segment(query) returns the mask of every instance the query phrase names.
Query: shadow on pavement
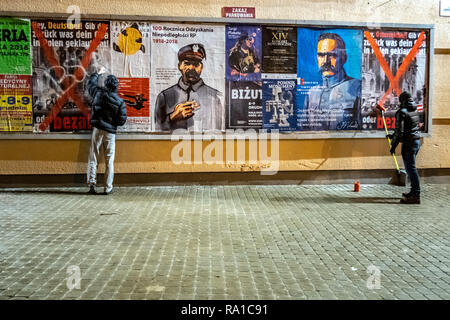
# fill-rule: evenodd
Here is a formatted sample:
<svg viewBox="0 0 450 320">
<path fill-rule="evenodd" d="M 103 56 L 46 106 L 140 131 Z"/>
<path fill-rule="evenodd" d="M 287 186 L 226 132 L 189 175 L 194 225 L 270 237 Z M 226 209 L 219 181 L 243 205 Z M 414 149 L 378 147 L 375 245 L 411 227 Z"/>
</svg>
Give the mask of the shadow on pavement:
<svg viewBox="0 0 450 320">
<path fill-rule="evenodd" d="M 292 197 L 274 197 L 267 199 L 274 202 L 291 202 L 314 203 L 376 203 L 395 204 L 399 204 L 400 198 L 396 197 L 348 197 L 344 196 L 340 197 L 334 196 L 306 197 L 302 197 L 298 198 Z"/>
<path fill-rule="evenodd" d="M 19 190 L 1 190 L 0 188 L 0 193 L 7 193 L 22 194 L 20 193 L 27 194 L 39 193 L 48 194 L 63 194 L 67 195 L 69 194 L 84 195 L 88 195 L 87 191 L 89 191 L 87 187 L 86 190 L 54 190 L 56 189 L 48 190 L 25 190 L 27 189 Z"/>
<path fill-rule="evenodd" d="M 396 197 L 392 198 L 393 197 L 357 197 L 359 198 L 353 197 L 343 197 L 341 198 L 337 198 L 340 200 L 337 202 L 352 203 L 377 203 L 396 204 L 400 204 L 400 198 Z"/>
</svg>

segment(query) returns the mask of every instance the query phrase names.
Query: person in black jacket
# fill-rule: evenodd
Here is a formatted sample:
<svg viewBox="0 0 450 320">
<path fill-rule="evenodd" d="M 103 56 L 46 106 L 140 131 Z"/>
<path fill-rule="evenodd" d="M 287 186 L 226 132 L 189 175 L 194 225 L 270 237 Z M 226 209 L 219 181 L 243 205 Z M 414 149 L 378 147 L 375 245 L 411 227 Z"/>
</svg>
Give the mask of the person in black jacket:
<svg viewBox="0 0 450 320">
<path fill-rule="evenodd" d="M 400 104 L 400 108 L 395 115 L 396 119 L 396 127 L 394 133 L 388 136 L 392 139 L 390 154 L 394 154 L 396 148 L 401 141 L 402 145 L 402 156 L 406 171 L 411 182 L 411 192 L 402 194 L 404 195 L 400 202 L 408 204 L 420 204 L 420 181 L 416 165 L 416 157 L 421 145 L 420 140 L 419 127 L 420 129 L 419 117 L 416 104 L 409 93 L 405 91 L 400 94 L 399 98 Z"/>
<path fill-rule="evenodd" d="M 103 148 L 106 166 L 105 177 L 106 178 L 104 192 L 106 194 L 111 193 L 113 187 L 114 169 L 115 143 L 115 135 L 117 130 L 117 126 L 121 126 L 125 124 L 127 117 L 125 102 L 118 96 L 117 91 L 119 83 L 117 79 L 114 75 L 108 75 L 104 82 L 104 87 L 98 86 L 98 82 L 99 74 L 93 73 L 88 81 L 87 88 L 90 95 L 93 99 L 91 113 L 91 124 L 93 128 L 87 173 L 87 180 L 90 188 L 89 193 L 96 194 L 96 177 L 100 147 Z M 100 73 L 104 72 L 103 68 Z"/>
</svg>

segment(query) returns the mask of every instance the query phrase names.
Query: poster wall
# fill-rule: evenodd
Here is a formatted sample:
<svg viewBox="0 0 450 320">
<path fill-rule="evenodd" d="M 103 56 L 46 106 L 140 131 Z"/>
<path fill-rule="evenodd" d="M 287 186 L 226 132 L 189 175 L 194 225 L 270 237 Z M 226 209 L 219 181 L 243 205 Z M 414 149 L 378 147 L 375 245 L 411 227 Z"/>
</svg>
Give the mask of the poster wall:
<svg viewBox="0 0 450 320">
<path fill-rule="evenodd" d="M 385 116 L 386 120 L 386 126 L 391 129 L 395 129 L 395 114 L 398 109 L 399 102 L 398 98 L 402 91 L 409 92 L 417 105 L 417 109 L 422 123 L 425 123 L 425 113 L 428 109 L 426 103 L 426 78 L 427 58 L 426 35 L 424 31 L 410 31 L 400 30 L 396 31 L 366 30 L 364 34 L 364 45 L 362 75 L 362 130 L 383 130 L 383 123 L 381 115 L 376 110 L 376 104 L 378 103 L 386 108 Z M 425 130 L 426 126 L 422 125 L 421 130 Z"/>
<path fill-rule="evenodd" d="M 12 74 L 31 75 L 31 41 L 30 20 L 26 19 L 0 17 L 0 74 Z"/>
<path fill-rule="evenodd" d="M 0 131 L 67 132 L 87 131 L 91 129 L 90 121 L 92 100 L 87 89 L 87 81 L 93 73 L 106 70 L 99 78 L 98 86 L 102 86 L 107 75 L 114 74 L 119 80 L 118 94 L 125 102 L 128 114 L 126 125 L 118 127 L 118 132 L 171 132 L 177 129 L 195 131 L 235 129 L 262 129 L 288 132 L 297 131 L 321 132 L 346 130 L 370 132 L 384 130 L 380 113 L 376 108 L 377 104 L 383 105 L 388 129 L 395 129 L 395 114 L 399 107 L 399 95 L 404 91 L 409 92 L 417 105 L 422 131 L 428 132 L 429 93 L 428 89 L 429 29 L 420 29 L 406 26 L 372 29 L 353 27 L 297 26 L 241 23 L 224 24 L 129 21 L 71 21 L 47 18 L 33 20 L 0 17 Z"/>
<path fill-rule="evenodd" d="M 229 25 L 226 29 L 226 127 L 231 129 L 238 128 L 255 128 L 257 129 L 262 127 L 262 91 L 261 72 L 262 50 L 262 31 L 261 26 Z"/>
<path fill-rule="evenodd" d="M 361 93 L 361 66 L 362 44 L 362 31 L 355 29 L 322 29 L 298 28 L 298 84 L 297 88 L 298 110 L 298 130 L 303 131 L 355 130 L 361 129 L 360 109 Z"/>
<path fill-rule="evenodd" d="M 111 21 L 111 65 L 112 73 L 118 78 L 119 82 L 118 94 L 125 102 L 127 110 L 127 120 L 124 126 L 118 127 L 118 132 L 148 132 L 151 130 L 150 109 L 150 55 L 150 22 Z"/>
<path fill-rule="evenodd" d="M 87 80 L 92 73 L 97 72 L 103 68 L 109 73 L 111 73 L 110 37 L 109 32 L 109 21 L 91 21 L 81 20 L 79 24 L 73 24 L 64 20 L 41 20 L 32 22 L 33 38 L 33 120 L 34 125 L 33 132 L 64 132 L 90 129 L 90 106 L 91 100 L 85 87 Z"/>
<path fill-rule="evenodd" d="M 151 90 L 150 94 L 151 112 L 154 116 L 154 131 L 169 131 L 177 129 L 185 129 L 193 131 L 212 130 L 225 130 L 225 110 L 224 103 L 225 81 L 225 26 L 207 25 L 174 24 L 151 24 L 152 38 Z"/>
</svg>

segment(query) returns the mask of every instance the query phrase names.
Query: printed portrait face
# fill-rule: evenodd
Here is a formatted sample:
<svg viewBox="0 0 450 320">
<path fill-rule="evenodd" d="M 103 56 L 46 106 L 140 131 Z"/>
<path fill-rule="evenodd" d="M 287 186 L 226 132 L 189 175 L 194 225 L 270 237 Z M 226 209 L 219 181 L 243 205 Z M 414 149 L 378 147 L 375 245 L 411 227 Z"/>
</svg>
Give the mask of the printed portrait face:
<svg viewBox="0 0 450 320">
<path fill-rule="evenodd" d="M 250 38 L 248 38 L 243 42 L 245 43 L 245 47 L 248 48 L 250 48 L 252 45 L 252 40 L 254 39 Z"/>
<path fill-rule="evenodd" d="M 201 61 L 193 60 L 182 60 L 179 64 L 179 69 L 182 74 L 183 82 L 193 84 L 200 80 L 200 76 L 203 68 L 203 65 Z"/>
<path fill-rule="evenodd" d="M 345 49 L 341 48 L 338 41 L 331 39 L 323 39 L 318 42 L 317 49 L 317 57 L 319 69 L 323 76 L 333 76 L 340 71 L 342 67 L 346 60 Z"/>
<path fill-rule="evenodd" d="M 249 47 L 253 47 L 255 41 L 256 33 L 252 33 L 246 40 L 246 45 Z"/>
</svg>

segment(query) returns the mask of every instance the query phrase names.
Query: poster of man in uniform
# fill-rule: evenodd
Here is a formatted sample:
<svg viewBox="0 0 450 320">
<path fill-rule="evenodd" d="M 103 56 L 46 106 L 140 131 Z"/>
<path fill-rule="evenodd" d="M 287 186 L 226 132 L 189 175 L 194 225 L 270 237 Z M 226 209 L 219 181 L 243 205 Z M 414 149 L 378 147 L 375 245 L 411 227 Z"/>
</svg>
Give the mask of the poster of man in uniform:
<svg viewBox="0 0 450 320">
<path fill-rule="evenodd" d="M 227 128 L 262 128 L 262 90 L 261 73 L 262 51 L 261 41 L 262 33 L 261 26 L 231 25 L 226 27 L 226 67 L 226 124 Z"/>
<path fill-rule="evenodd" d="M 0 122 L 0 131 L 32 131 L 31 78 L 31 41 L 30 20 L 26 19 L 10 18 L 2 18 L 0 20 Z"/>
<path fill-rule="evenodd" d="M 421 119 L 421 123 L 425 124 L 425 114 L 428 109 L 426 105 L 427 98 L 426 86 L 427 58 L 426 33 L 421 31 L 391 30 L 381 30 L 365 30 L 364 35 L 364 45 L 362 75 L 362 130 L 384 130 L 383 120 L 376 108 L 377 103 L 385 107 L 386 126 L 390 129 L 395 128 L 395 114 L 399 106 L 399 95 L 406 90 L 412 97 L 417 105 L 417 111 Z M 420 130 L 427 130 L 423 124 Z"/>
<path fill-rule="evenodd" d="M 154 131 L 171 131 L 177 129 L 185 129 L 190 131 L 225 130 L 225 112 L 224 103 L 225 81 L 225 26 L 205 25 L 175 24 L 163 23 L 151 25 L 152 32 L 151 99 L 150 97 L 154 122 Z"/>
<path fill-rule="evenodd" d="M 127 121 L 124 126 L 118 127 L 118 132 L 149 132 L 151 128 L 150 115 L 149 89 L 150 69 L 150 23 L 144 22 L 111 21 L 111 65 L 112 73 L 118 78 L 119 82 L 118 94 L 125 101 L 127 110 Z"/>
<path fill-rule="evenodd" d="M 361 102 L 361 67 L 362 45 L 362 31 L 353 29 L 320 29 L 298 28 L 298 88 L 297 92 L 298 106 L 298 130 L 311 131 L 350 130 L 359 130 L 361 126 L 360 106 Z"/>
<path fill-rule="evenodd" d="M 82 20 L 77 23 L 64 20 L 40 20 L 32 21 L 33 41 L 33 118 L 35 132 L 66 132 L 90 129 L 90 106 L 91 100 L 84 85 L 91 74 L 105 68 L 110 74 L 111 51 L 110 46 L 109 21 L 88 21 Z"/>
</svg>

